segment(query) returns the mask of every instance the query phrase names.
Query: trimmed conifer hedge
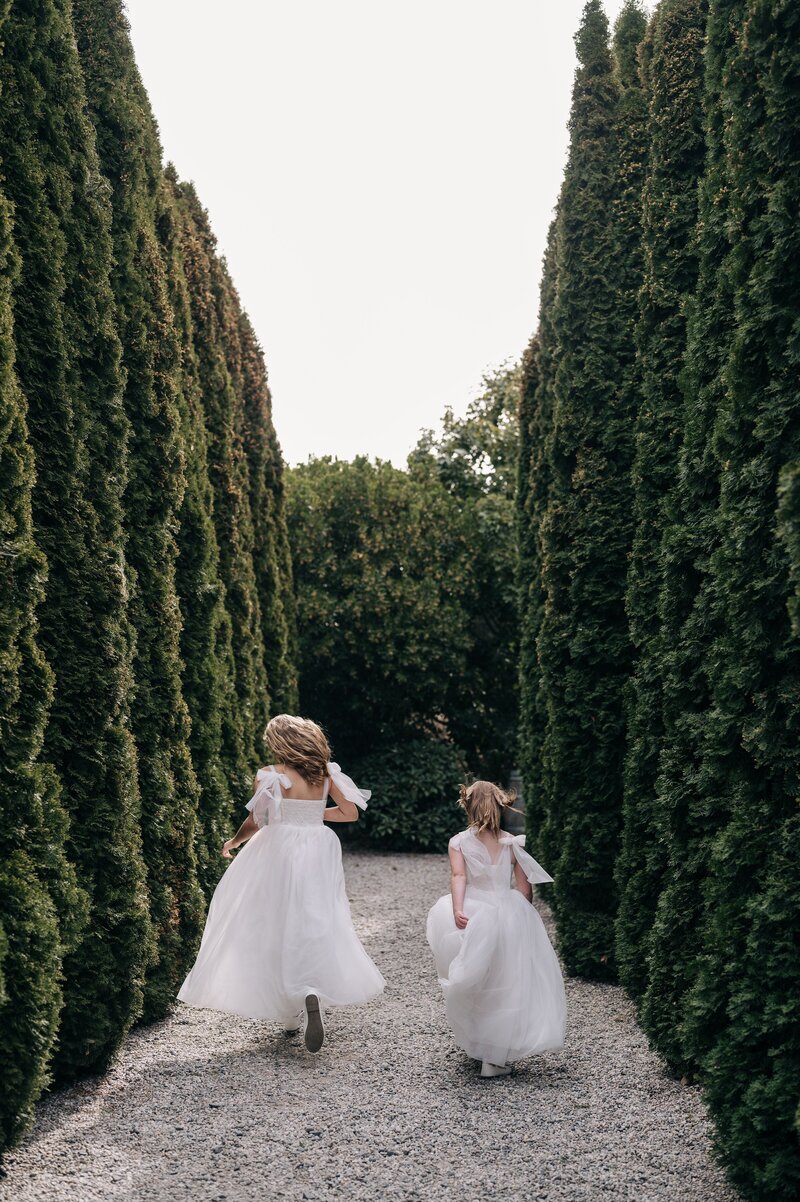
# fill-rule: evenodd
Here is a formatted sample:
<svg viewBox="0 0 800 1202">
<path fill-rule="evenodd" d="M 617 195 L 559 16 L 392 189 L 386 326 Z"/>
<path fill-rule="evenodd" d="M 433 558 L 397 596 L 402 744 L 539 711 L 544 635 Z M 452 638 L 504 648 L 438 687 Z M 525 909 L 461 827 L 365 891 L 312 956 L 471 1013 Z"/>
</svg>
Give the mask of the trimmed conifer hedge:
<svg viewBox="0 0 800 1202">
<path fill-rule="evenodd" d="M 631 47 L 642 37 L 646 21 L 637 3 L 627 3 L 618 21 L 614 53 L 609 43 L 608 23 L 599 0 L 587 2 L 576 41 L 578 63 L 570 121 L 570 149 L 557 215 L 556 285 L 552 319 L 557 332 L 551 425 L 546 435 L 547 500 L 541 520 L 541 569 L 544 597 L 538 640 L 538 661 L 547 716 L 540 755 L 548 777 L 540 842 L 556 881 L 553 890 L 561 951 L 569 970 L 604 979 L 613 976 L 615 895 L 613 874 L 619 839 L 624 721 L 621 686 L 629 671 L 631 651 L 623 600 L 625 569 L 631 534 L 630 496 L 632 319 L 641 270 L 637 210 L 632 201 L 642 167 L 643 147 L 640 86 Z"/>
<path fill-rule="evenodd" d="M 134 61 L 120 0 L 38 0 L 24 5 L 0 4 L 0 167 L 0 617 L 0 802 L 3 810 L 0 897 L 0 1152 L 20 1137 L 43 1087 L 105 1069 L 132 1024 L 166 1014 L 199 942 L 204 904 L 224 866 L 219 850 L 260 759 L 272 672 L 275 698 L 293 698 L 293 618 L 280 463 L 262 357 L 193 192 L 163 170 L 156 128 Z M 231 431 L 230 460 L 219 463 L 220 431 Z M 197 325 L 208 297 L 216 326 Z M 253 535 L 250 496 L 258 501 L 259 542 Z M 200 242 L 205 273 L 201 279 L 191 255 Z M 236 489 L 235 514 L 225 511 L 224 493 Z M 213 387 L 217 364 L 225 387 Z"/>
<path fill-rule="evenodd" d="M 707 15 L 707 0 L 668 0 L 657 8 L 646 40 L 645 80 L 649 102 L 649 157 L 641 198 L 644 274 L 635 336 L 638 355 L 635 384 L 638 390 L 632 482 L 635 525 L 628 576 L 626 605 L 636 660 L 627 688 L 627 751 L 624 781 L 622 846 L 616 869 L 620 900 L 615 930 L 620 978 L 631 994 L 639 1000 L 647 987 L 649 939 L 667 866 L 658 783 L 665 728 L 663 689 L 665 641 L 660 602 L 664 579 L 664 540 L 669 526 L 668 497 L 678 470 L 683 403 L 679 378 L 686 341 L 685 303 L 693 296 L 698 276 L 694 231 L 697 218 L 697 189 L 705 152 L 702 118 L 703 45 Z"/>
<path fill-rule="evenodd" d="M 613 915 L 615 901 L 584 792 L 574 787 L 615 705 L 624 703 L 624 723 L 610 737 L 625 754 L 615 934 L 620 978 L 638 1002 L 643 1026 L 671 1069 L 699 1081 L 716 1123 L 716 1144 L 734 1182 L 754 1202 L 790 1202 L 800 1189 L 800 955 L 800 825 L 800 646 L 798 629 L 800 408 L 798 388 L 800 152 L 800 9 L 779 0 L 660 0 L 636 56 L 647 105 L 646 155 L 634 152 L 634 175 L 645 165 L 636 206 L 631 171 L 606 172 L 620 263 L 627 271 L 639 252 L 645 273 L 631 321 L 636 361 L 611 356 L 604 300 L 596 291 L 590 324 L 571 300 L 575 277 L 603 254 L 600 149 L 589 142 L 576 159 L 576 139 L 590 127 L 573 119 L 571 153 L 559 217 L 566 229 L 577 197 L 584 201 L 579 228 L 587 255 L 570 255 L 554 292 L 545 278 L 537 345 L 553 339 L 555 402 L 546 430 L 534 432 L 534 408 L 524 393 L 519 504 L 523 631 L 539 629 L 535 656 L 523 632 L 523 699 L 542 697 L 542 706 L 522 705 L 527 777 L 548 781 L 542 816 L 536 796 L 528 815 L 546 849 L 580 831 L 587 852 L 576 881 L 558 878 L 575 867 L 567 853 L 555 862 L 558 924 L 569 967 L 596 976 L 595 965 L 575 955 L 586 898 L 593 888 Z M 636 434 L 630 481 L 633 521 L 625 600 L 632 659 L 615 681 L 602 671 L 596 596 L 585 589 L 594 558 L 582 548 L 587 535 L 572 495 L 580 451 L 606 446 L 621 402 Z M 584 42 L 580 43 L 576 94 L 585 113 L 609 67 L 600 54 L 590 79 Z M 601 428 L 585 425 L 593 377 L 575 371 L 592 363 L 609 398 Z M 577 631 L 599 649 L 594 681 L 568 691 L 579 665 Z M 616 480 L 580 472 L 598 513 L 612 514 Z M 595 815 L 614 821 L 609 760 L 596 779 Z M 620 87 L 632 69 L 631 42 L 617 26 L 614 51 Z M 553 741 L 552 730 L 567 725 L 570 705 L 577 733 L 572 743 Z M 586 4 L 583 31 L 592 23 L 602 44 L 598 6 Z M 529 501 L 538 486 L 549 493 L 543 520 Z M 576 160 L 581 166 L 579 193 L 569 180 Z M 542 559 L 534 554 L 536 531 L 542 530 Z M 614 697 L 591 692 L 599 680 Z M 592 554 L 605 546 L 596 528 Z M 560 412 L 565 381 L 570 408 Z M 551 733 L 541 740 L 541 712 Z M 609 296 L 618 278 L 608 267 Z M 611 559 L 618 582 L 624 565 Z"/>
<path fill-rule="evenodd" d="M 127 485 L 123 496 L 126 549 L 131 585 L 130 614 L 135 630 L 131 727 L 137 747 L 144 859 L 147 867 L 149 908 L 155 937 L 153 960 L 147 967 L 143 1019 L 152 1021 L 166 1013 L 190 965 L 202 929 L 203 899 L 196 875 L 195 832 L 199 787 L 189 752 L 189 712 L 181 691 L 180 623 L 175 576 L 177 550 L 174 529 L 185 486 L 180 417 L 177 401 L 181 356 L 167 285 L 163 252 L 156 235 L 156 220 L 169 201 L 161 171 L 161 152 L 155 125 L 135 64 L 120 0 L 73 0 L 73 13 L 90 114 L 96 131 L 101 170 L 110 184 L 114 265 L 111 278 L 116 300 L 125 384 L 123 398 L 129 424 Z"/>
</svg>

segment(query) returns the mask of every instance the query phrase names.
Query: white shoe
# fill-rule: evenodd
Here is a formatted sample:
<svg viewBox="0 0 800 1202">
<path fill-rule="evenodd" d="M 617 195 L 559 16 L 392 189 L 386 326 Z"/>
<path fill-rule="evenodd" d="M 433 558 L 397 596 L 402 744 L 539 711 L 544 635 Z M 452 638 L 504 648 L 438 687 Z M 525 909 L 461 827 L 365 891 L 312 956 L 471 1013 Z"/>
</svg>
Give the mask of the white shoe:
<svg viewBox="0 0 800 1202">
<path fill-rule="evenodd" d="M 302 1025 L 302 1012 L 300 1012 L 291 1020 L 284 1023 L 283 1029 L 286 1034 L 293 1035 L 298 1033 Z"/>
<path fill-rule="evenodd" d="M 509 1064 L 503 1065 L 497 1065 L 485 1060 L 484 1060 L 481 1067 L 480 1076 L 484 1078 L 500 1077 L 510 1075 L 513 1067 Z"/>
<path fill-rule="evenodd" d="M 324 1041 L 324 1029 L 322 1005 L 316 993 L 309 993 L 305 999 L 303 1013 L 303 1031 L 305 1046 L 310 1053 L 318 1053 Z"/>
</svg>

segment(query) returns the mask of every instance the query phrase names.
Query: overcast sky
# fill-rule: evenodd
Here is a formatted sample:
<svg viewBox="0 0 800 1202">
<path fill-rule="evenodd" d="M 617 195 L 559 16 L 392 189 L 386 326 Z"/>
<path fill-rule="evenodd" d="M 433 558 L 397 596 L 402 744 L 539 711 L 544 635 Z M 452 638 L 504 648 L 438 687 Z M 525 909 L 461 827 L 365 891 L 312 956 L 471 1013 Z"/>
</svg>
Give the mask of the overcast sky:
<svg viewBox="0 0 800 1202">
<path fill-rule="evenodd" d="M 324 453 L 348 458 L 362 452 L 403 464 L 422 427 L 436 425 L 446 404 L 461 412 L 478 391 L 483 372 L 518 358 L 535 326 L 541 256 L 564 165 L 568 112 L 581 0 L 219 0 L 127 0 L 137 60 L 157 117 L 166 156 L 198 190 L 265 351 L 279 439 L 290 464 Z M 613 22 L 623 1 L 607 0 L 606 11 Z"/>
</svg>

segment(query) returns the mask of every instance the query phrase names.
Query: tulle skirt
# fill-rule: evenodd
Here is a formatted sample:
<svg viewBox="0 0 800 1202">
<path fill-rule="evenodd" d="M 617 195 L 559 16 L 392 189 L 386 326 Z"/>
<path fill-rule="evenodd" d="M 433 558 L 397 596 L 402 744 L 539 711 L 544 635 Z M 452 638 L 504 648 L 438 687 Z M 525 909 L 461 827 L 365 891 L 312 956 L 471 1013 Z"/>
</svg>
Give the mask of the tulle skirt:
<svg viewBox="0 0 800 1202">
<path fill-rule="evenodd" d="M 512 889 L 494 893 L 474 891 L 468 885 L 463 909 L 470 922 L 462 932 L 455 926 L 450 895 L 440 898 L 428 912 L 427 937 L 434 955 L 439 979 L 444 993 L 447 1017 L 458 1046 L 473 1058 L 503 1065 L 530 1055 L 564 1046 L 566 1024 L 566 999 L 560 965 L 538 912 L 520 893 Z"/>
<path fill-rule="evenodd" d="M 217 1009 L 253 1018 L 289 1022 L 296 1017 L 308 992 L 316 992 L 326 1006 L 339 1006 L 364 1003 L 382 992 L 385 982 L 355 933 L 346 894 L 340 844 L 335 834 L 320 822 L 312 825 L 269 824 L 259 829 L 227 868 L 212 897 L 198 955 L 177 996 L 191 1006 Z"/>
</svg>

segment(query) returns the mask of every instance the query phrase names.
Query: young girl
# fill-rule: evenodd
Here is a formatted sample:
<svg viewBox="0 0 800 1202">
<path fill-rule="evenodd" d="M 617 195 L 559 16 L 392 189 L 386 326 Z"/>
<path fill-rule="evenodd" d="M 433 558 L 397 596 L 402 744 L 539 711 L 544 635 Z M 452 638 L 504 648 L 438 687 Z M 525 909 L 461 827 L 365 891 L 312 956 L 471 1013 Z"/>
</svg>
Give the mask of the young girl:
<svg viewBox="0 0 800 1202">
<path fill-rule="evenodd" d="M 318 1052 L 324 1040 L 323 1007 L 363 1003 L 381 993 L 386 982 L 361 945 L 354 928 L 346 895 L 339 839 L 324 823 L 355 821 L 371 794 L 361 789 L 330 760 L 330 748 L 320 727 L 308 719 L 282 714 L 270 720 L 264 736 L 277 763 L 256 772 L 253 798 L 246 804 L 250 814 L 233 837 L 223 845 L 222 854 L 233 861 L 221 879 L 212 898 L 196 962 L 177 995 L 185 1003 L 283 1023 L 288 1032 L 303 1026 L 305 1045 L 310 1052 Z M 248 840 L 243 850 L 233 859 L 230 851 Z M 325 808 L 329 793 L 337 805 Z"/>
<path fill-rule="evenodd" d="M 531 1054 L 561 1047 L 565 1041 L 566 1001 L 560 966 L 541 919 L 532 902 L 532 884 L 553 880 L 523 848 L 524 837 L 501 833 L 500 822 L 503 808 L 512 804 L 513 798 L 488 781 L 475 781 L 468 789 L 462 786 L 460 803 L 470 821 L 467 829 L 450 839 L 451 894 L 438 899 L 427 915 L 427 938 L 434 955 L 449 1022 L 458 1045 L 470 1056 L 482 1062 L 481 1077 L 504 1076 L 511 1072 L 511 1062 Z"/>
</svg>

